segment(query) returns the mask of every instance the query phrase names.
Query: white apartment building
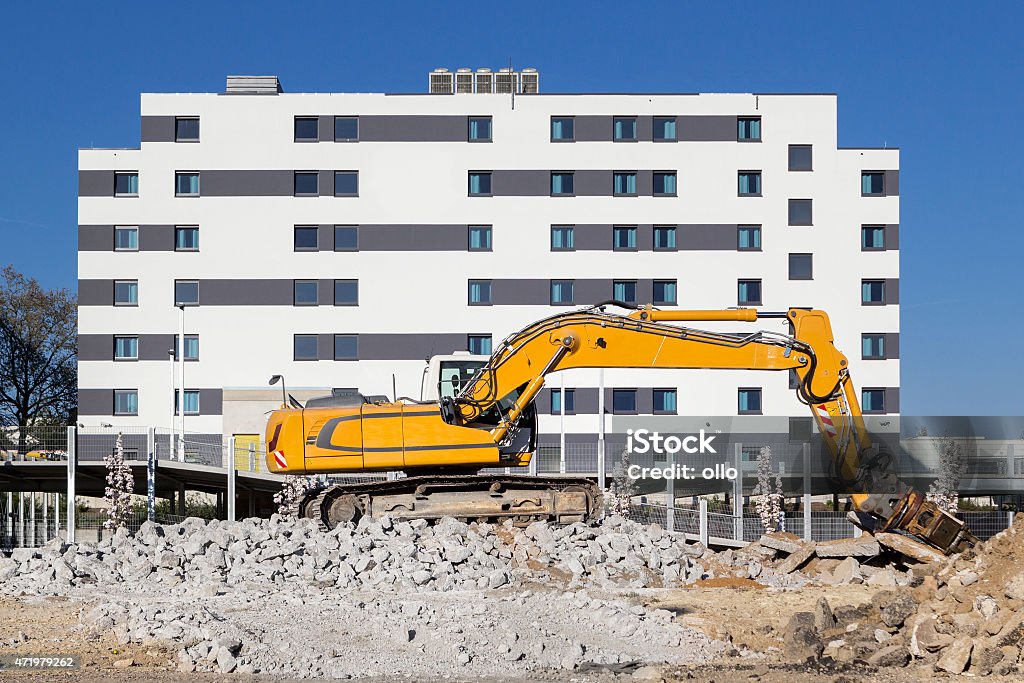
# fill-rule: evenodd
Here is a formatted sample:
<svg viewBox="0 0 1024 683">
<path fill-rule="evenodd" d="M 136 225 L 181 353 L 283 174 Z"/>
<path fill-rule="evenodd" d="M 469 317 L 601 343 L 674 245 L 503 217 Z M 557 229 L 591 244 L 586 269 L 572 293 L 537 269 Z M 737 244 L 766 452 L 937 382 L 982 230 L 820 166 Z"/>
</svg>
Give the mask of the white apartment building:
<svg viewBox="0 0 1024 683">
<path fill-rule="evenodd" d="M 185 319 L 185 430 L 205 434 L 260 434 L 267 411 L 281 403 L 281 385 L 267 386 L 271 375 L 282 374 L 288 391 L 301 400 L 336 389 L 419 398 L 425 357 L 471 348 L 479 353 L 539 317 L 613 298 L 693 309 L 817 307 L 830 313 L 838 347 L 846 353 L 866 412 L 899 412 L 899 150 L 837 147 L 837 97 L 833 94 L 538 94 L 536 72 L 525 72 L 517 93 L 495 93 L 493 80 L 460 80 L 457 94 L 449 73 L 431 74 L 432 94 L 284 93 L 275 78 L 229 77 L 226 93 L 142 94 L 141 145 L 131 149 L 82 149 L 79 154 L 80 423 L 170 426 L 178 370 L 168 353 Z M 604 385 L 608 415 L 807 415 L 784 373 L 735 371 L 574 370 L 553 375 L 548 386 L 569 388 L 564 422 L 547 389 L 539 400 L 541 440 L 592 441 L 597 431 L 598 387 Z M 780 319 L 706 327 L 710 329 L 786 331 Z"/>
</svg>

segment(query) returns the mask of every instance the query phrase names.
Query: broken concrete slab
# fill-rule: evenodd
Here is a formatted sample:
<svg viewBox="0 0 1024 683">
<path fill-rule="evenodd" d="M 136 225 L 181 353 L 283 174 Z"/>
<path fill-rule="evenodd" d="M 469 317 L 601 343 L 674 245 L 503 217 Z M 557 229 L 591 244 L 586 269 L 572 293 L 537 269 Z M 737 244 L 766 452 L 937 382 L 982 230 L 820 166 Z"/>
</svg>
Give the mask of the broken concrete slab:
<svg viewBox="0 0 1024 683">
<path fill-rule="evenodd" d="M 873 535 L 881 545 L 922 563 L 936 563 L 946 561 L 946 556 L 942 553 L 908 537 L 893 533 L 884 532 Z"/>
<path fill-rule="evenodd" d="M 860 581 L 862 577 L 860 570 L 860 564 L 858 560 L 853 557 L 847 557 L 839 563 L 832 573 L 834 580 L 839 584 L 845 584 L 854 581 Z"/>
<path fill-rule="evenodd" d="M 759 539 L 759 544 L 764 547 L 791 554 L 800 550 L 805 543 L 803 539 L 796 535 L 788 532 L 774 532 L 764 535 Z"/>
<path fill-rule="evenodd" d="M 777 566 L 776 571 L 781 574 L 788 574 L 795 571 L 813 556 L 815 547 L 813 543 L 804 543 L 781 563 Z"/>
<path fill-rule="evenodd" d="M 818 542 L 815 547 L 815 554 L 820 558 L 844 558 L 848 557 L 869 558 L 877 556 L 880 552 L 880 545 L 871 535 L 865 534 L 858 538 L 850 538 Z"/>
<path fill-rule="evenodd" d="M 942 656 L 937 663 L 937 667 L 951 674 L 961 674 L 965 669 L 969 661 L 973 647 L 973 642 L 970 637 L 964 636 L 954 641 L 949 647 L 945 649 Z"/>
</svg>

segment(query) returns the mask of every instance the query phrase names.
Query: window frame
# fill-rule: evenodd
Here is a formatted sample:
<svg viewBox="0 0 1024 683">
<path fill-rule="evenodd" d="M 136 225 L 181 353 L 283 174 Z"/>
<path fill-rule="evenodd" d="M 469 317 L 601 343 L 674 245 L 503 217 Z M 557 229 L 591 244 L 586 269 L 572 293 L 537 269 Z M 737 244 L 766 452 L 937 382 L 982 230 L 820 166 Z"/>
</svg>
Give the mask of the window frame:
<svg viewBox="0 0 1024 683">
<path fill-rule="evenodd" d="M 655 415 L 671 415 L 678 414 L 678 389 L 671 387 L 657 387 L 652 389 L 652 413 Z M 676 406 L 673 410 L 663 408 L 659 409 L 657 406 L 657 398 L 660 393 L 673 395 L 673 400 Z"/>
<path fill-rule="evenodd" d="M 467 116 L 467 142 L 478 143 L 488 143 L 493 141 L 493 117 L 489 115 L 481 115 L 477 116 Z M 488 134 L 486 138 L 474 138 L 471 134 L 473 121 L 486 121 L 488 126 Z"/>
<path fill-rule="evenodd" d="M 549 305 L 554 306 L 575 306 L 575 279 L 551 279 L 549 282 Z M 569 291 L 571 295 L 568 301 L 560 300 L 555 302 L 554 293 L 556 283 L 563 285 L 568 284 Z"/>
<path fill-rule="evenodd" d="M 787 205 L 787 226 L 794 227 L 806 227 L 814 225 L 814 219 L 813 198 L 788 198 Z M 793 222 L 793 207 L 798 205 L 793 202 L 807 202 L 809 209 L 809 218 L 808 222 Z"/>
<path fill-rule="evenodd" d="M 293 279 L 293 306 L 319 306 L 319 280 L 313 279 Z M 312 301 L 304 301 L 300 300 L 300 287 L 304 287 L 312 286 L 313 296 Z"/>
<path fill-rule="evenodd" d="M 630 171 L 613 171 L 613 190 L 612 195 L 616 197 L 635 197 L 639 196 L 638 172 L 634 170 Z M 632 176 L 633 180 L 634 192 L 618 192 L 615 190 L 616 180 L 616 176 Z"/>
<path fill-rule="evenodd" d="M 359 334 L 347 334 L 339 333 L 333 335 L 332 340 L 333 349 L 332 349 L 333 361 L 359 361 Z M 338 346 L 339 340 L 351 340 L 353 344 L 353 350 L 351 355 L 338 354 Z"/>
<path fill-rule="evenodd" d="M 138 388 L 133 389 L 113 389 L 113 399 L 112 414 L 116 416 L 138 416 L 139 392 Z M 135 408 L 134 412 L 128 412 L 118 411 L 118 395 L 120 394 L 127 395 L 134 394 L 135 400 Z"/>
<path fill-rule="evenodd" d="M 737 415 L 764 415 L 763 391 L 763 387 L 738 387 L 737 392 Z M 741 408 L 741 398 L 745 392 L 751 392 L 757 396 L 758 405 L 758 409 L 745 409 Z"/>
<path fill-rule="evenodd" d="M 174 279 L 174 307 L 195 307 L 200 305 L 200 281 L 197 279 Z M 191 284 L 191 282 L 195 284 L 196 297 L 195 302 L 184 302 L 179 300 L 178 293 L 178 289 L 179 285 Z"/>
<path fill-rule="evenodd" d="M 621 115 L 612 117 L 612 142 L 638 142 L 638 115 Z M 616 124 L 620 121 L 631 121 L 632 125 L 632 137 L 628 138 L 620 138 L 616 137 Z"/>
<path fill-rule="evenodd" d="M 788 144 L 787 166 L 789 172 L 813 172 L 813 144 Z M 794 168 L 793 153 L 799 150 L 807 150 L 809 154 L 809 162 L 807 168 Z"/>
<path fill-rule="evenodd" d="M 490 334 L 468 334 L 466 346 L 468 352 L 472 355 L 483 355 L 490 356 L 493 352 L 493 336 Z M 487 345 L 491 350 L 485 353 L 482 352 L 478 353 L 473 350 L 473 340 L 486 340 Z"/>
<path fill-rule="evenodd" d="M 113 294 L 112 298 L 114 306 L 138 306 L 139 292 L 139 281 L 136 279 L 132 280 L 113 280 Z M 127 284 L 134 285 L 134 290 L 135 294 L 134 301 L 120 302 L 117 301 L 117 288 L 119 284 Z"/>
<path fill-rule="evenodd" d="M 333 279 L 333 286 L 334 306 L 346 306 L 350 307 L 359 305 L 359 280 L 354 278 Z M 355 288 L 355 296 L 354 300 L 345 300 L 339 302 L 338 291 L 339 284 L 352 284 Z"/>
<path fill-rule="evenodd" d="M 172 337 L 172 350 L 174 353 L 173 357 L 174 361 L 179 361 L 179 353 L 183 353 L 184 351 L 180 344 L 180 335 L 176 333 Z M 196 339 L 198 349 L 199 338 L 200 334 L 186 334 L 185 337 L 186 342 L 191 339 Z M 198 354 L 194 357 L 184 356 L 184 362 L 198 362 L 200 358 Z"/>
<path fill-rule="evenodd" d="M 200 252 L 199 241 L 199 225 L 174 225 L 174 252 Z M 178 245 L 178 233 L 187 230 L 194 230 L 196 233 L 196 246 L 193 248 L 180 248 Z"/>
<path fill-rule="evenodd" d="M 194 395 L 196 398 L 196 406 L 195 410 L 184 410 L 184 416 L 196 416 L 201 415 L 201 408 L 200 404 L 201 396 L 201 390 L 197 389 L 184 389 L 184 396 L 179 398 L 180 391 L 176 386 L 173 391 L 174 413 L 177 417 L 182 414 L 183 404 L 188 395 Z"/>
<path fill-rule="evenodd" d="M 299 362 L 319 361 L 319 340 L 317 334 L 301 333 L 293 333 L 293 361 Z M 300 338 L 307 339 L 312 338 L 314 345 L 314 352 L 312 357 L 300 357 L 299 352 L 298 343 Z"/>
<path fill-rule="evenodd" d="M 679 250 L 679 244 L 678 233 L 679 235 L 678 225 L 654 225 L 652 231 L 652 251 L 663 252 L 674 252 Z M 668 247 L 662 247 L 658 246 L 658 237 L 659 231 L 666 231 L 666 234 L 671 234 L 673 245 Z"/>
<path fill-rule="evenodd" d="M 557 224 L 553 224 L 549 227 L 551 228 L 549 241 L 550 251 L 555 252 L 571 252 L 576 251 L 574 235 L 575 229 L 575 225 Z M 566 230 L 573 245 L 569 247 L 554 247 L 554 235 L 556 231 Z"/>
<path fill-rule="evenodd" d="M 296 170 L 293 174 L 293 196 L 298 197 L 316 197 L 320 196 L 319 176 L 319 171 L 314 171 L 306 170 L 302 171 Z M 312 177 L 316 179 L 316 190 L 312 192 L 299 192 L 298 183 L 300 176 L 304 178 Z"/>
<path fill-rule="evenodd" d="M 358 170 L 334 170 L 334 197 L 358 197 L 360 181 Z M 355 181 L 355 187 L 354 191 L 348 192 L 338 192 L 338 181 L 339 177 L 352 177 Z"/>
<path fill-rule="evenodd" d="M 561 410 L 561 395 L 563 388 L 551 388 L 550 401 L 550 415 L 554 416 L 558 416 L 563 414 Z M 577 415 L 575 405 L 575 388 L 569 388 L 567 387 L 563 389 L 566 396 L 564 415 Z M 556 410 L 555 399 L 557 395 L 559 398 L 559 405 Z"/>
<path fill-rule="evenodd" d="M 114 188 L 113 197 L 138 197 L 139 175 L 140 175 L 138 171 L 114 171 Z M 119 177 L 132 177 L 134 175 L 136 188 L 135 192 L 117 192 L 117 181 Z"/>
<path fill-rule="evenodd" d="M 793 281 L 806 281 L 813 280 L 813 253 L 802 252 L 798 253 L 788 253 L 788 280 Z M 809 274 L 805 277 L 794 277 L 793 271 L 794 265 L 794 257 L 807 257 L 809 268 Z"/>
<path fill-rule="evenodd" d="M 201 197 L 201 175 L 199 171 L 175 171 L 175 197 L 184 198 Z M 190 177 L 192 176 L 196 177 L 197 187 L 196 192 L 190 192 L 184 193 L 179 191 L 179 179 L 183 177 Z"/>
<path fill-rule="evenodd" d="M 762 116 L 737 116 L 737 137 L 736 135 L 737 142 L 762 142 L 762 137 L 761 126 L 762 120 Z M 757 121 L 758 125 L 758 137 L 741 137 L 740 132 L 740 124 L 745 121 Z"/>
<path fill-rule="evenodd" d="M 638 302 L 639 286 L 639 281 L 635 279 L 624 279 L 622 280 L 613 280 L 612 284 L 613 287 L 611 295 L 611 299 L 621 301 L 625 303 L 635 304 Z M 616 296 L 616 289 L 620 284 L 627 287 L 632 284 L 633 292 L 633 298 L 621 298 Z"/>
<path fill-rule="evenodd" d="M 574 187 L 574 171 L 551 171 L 549 188 L 551 197 L 571 197 L 575 196 Z M 572 190 L 568 192 L 555 192 L 555 177 L 558 176 L 564 180 L 564 176 L 568 176 Z"/>
<path fill-rule="evenodd" d="M 739 170 L 737 176 L 737 197 L 763 197 L 763 175 L 762 170 Z M 754 177 L 756 180 L 757 192 L 742 192 L 740 185 L 741 181 L 744 176 Z"/>
<path fill-rule="evenodd" d="M 869 415 L 876 415 L 887 414 L 886 400 L 885 397 L 886 392 L 884 387 L 863 387 L 861 393 L 860 401 L 862 414 Z M 870 408 L 866 407 L 868 402 L 865 400 L 869 393 L 881 395 L 881 408 Z"/>
<path fill-rule="evenodd" d="M 467 305 L 472 306 L 493 306 L 493 279 L 478 279 L 469 279 L 467 282 Z M 472 289 L 474 284 L 486 284 L 486 289 L 487 295 L 486 300 L 476 301 L 472 301 Z"/>
<path fill-rule="evenodd" d="M 678 172 L 674 170 L 665 170 L 661 171 L 652 171 L 652 196 L 659 197 L 674 197 L 678 196 Z M 663 178 L 662 184 L 664 188 L 664 179 L 671 176 L 676 189 L 673 192 L 657 191 L 656 186 L 658 176 L 662 176 Z"/>
<path fill-rule="evenodd" d="M 333 142 L 359 142 L 360 128 L 359 116 L 334 116 L 333 123 Z M 354 121 L 356 126 L 356 133 L 355 137 L 338 137 L 338 121 Z"/>
<path fill-rule="evenodd" d="M 746 225 L 737 225 L 737 252 L 758 252 L 762 251 L 762 246 L 763 226 L 758 224 L 750 224 Z M 758 247 L 743 247 L 740 238 L 742 232 L 747 230 L 752 230 L 756 231 Z"/>
<path fill-rule="evenodd" d="M 654 279 L 652 282 L 652 304 L 657 305 L 677 305 L 678 301 L 678 281 L 675 279 Z M 666 285 L 671 284 L 675 291 L 675 298 L 672 300 L 665 299 L 660 301 L 655 294 L 658 284 Z"/>
<path fill-rule="evenodd" d="M 763 280 L 759 278 L 743 278 L 737 280 L 737 306 L 763 306 Z M 740 298 L 740 293 L 741 285 L 745 283 L 757 283 L 759 297 L 758 297 L 757 301 L 749 300 L 744 300 Z"/>
<path fill-rule="evenodd" d="M 886 351 L 886 335 L 883 333 L 861 333 L 861 360 L 886 360 L 888 357 Z M 873 338 L 882 343 L 880 344 L 875 344 L 873 348 L 880 348 L 882 353 L 869 355 L 864 353 L 864 341 Z"/>
<path fill-rule="evenodd" d="M 200 142 L 200 130 L 199 126 L 200 118 L 199 116 L 175 116 L 175 134 L 174 143 L 196 143 Z M 179 124 L 188 121 L 196 121 L 197 136 L 193 138 L 187 138 L 179 136 Z"/>
<path fill-rule="evenodd" d="M 678 131 L 679 125 L 677 116 L 652 116 L 652 142 L 678 142 Z M 675 127 L 675 136 L 671 138 L 661 137 L 657 137 L 658 126 L 659 122 L 669 122 L 669 121 L 673 123 Z"/>
<path fill-rule="evenodd" d="M 638 237 L 639 227 L 638 225 L 621 224 L 623 225 L 612 225 L 612 250 L 623 252 L 635 252 L 639 251 L 639 241 Z M 633 245 L 622 247 L 618 245 L 618 236 L 620 231 L 631 231 Z"/>
<path fill-rule="evenodd" d="M 863 278 L 861 281 L 861 306 L 882 306 L 886 305 L 886 280 L 883 278 Z M 881 298 L 877 301 L 864 299 L 864 285 L 869 284 L 876 284 L 874 283 L 880 284 L 880 290 Z"/>
<path fill-rule="evenodd" d="M 549 124 L 549 136 L 550 142 L 562 143 L 565 142 L 575 142 L 575 116 L 551 116 Z M 572 129 L 572 133 L 571 137 L 565 138 L 554 138 L 554 124 L 556 120 L 567 120 L 571 122 Z"/>
<path fill-rule="evenodd" d="M 635 415 L 639 414 L 638 392 L 637 388 L 612 388 L 611 405 L 611 413 L 617 415 Z M 632 394 L 632 401 L 633 405 L 632 409 L 621 410 L 617 407 L 615 398 L 617 394 L 625 395 Z"/>
<path fill-rule="evenodd" d="M 493 196 L 493 171 L 474 171 L 468 171 L 467 180 L 467 188 L 468 196 L 473 197 L 489 197 Z M 488 192 L 472 192 L 472 182 L 473 176 L 486 176 L 487 178 Z"/>
<path fill-rule="evenodd" d="M 334 240 L 333 251 L 338 252 L 359 252 L 359 226 L 350 224 L 333 224 L 334 232 Z M 355 245 L 352 247 L 339 247 L 338 234 L 339 228 L 347 230 L 351 229 L 355 236 Z"/>
<path fill-rule="evenodd" d="M 139 252 L 139 226 L 125 225 L 114 225 L 114 234 L 113 251 L 118 252 Z M 118 232 L 133 232 L 135 237 L 134 239 L 135 247 L 118 247 Z"/>
<path fill-rule="evenodd" d="M 861 224 L 861 251 L 870 252 L 875 252 L 886 251 L 886 247 L 885 243 L 886 237 L 886 225 L 878 224 Z M 865 237 L 868 230 L 876 230 L 880 231 L 882 238 L 882 246 L 879 247 L 867 246 Z"/>
<path fill-rule="evenodd" d="M 318 252 L 320 247 L 319 232 L 319 225 L 293 225 L 293 252 Z M 315 236 L 314 245 L 311 247 L 298 245 L 298 236 L 301 232 L 306 233 L 311 233 Z"/>
<path fill-rule="evenodd" d="M 477 224 L 473 225 L 467 225 L 467 251 L 472 252 L 489 252 L 493 251 L 493 225 L 485 224 Z M 487 247 L 473 247 L 473 236 L 474 230 L 482 230 L 487 236 L 486 241 Z"/>
<path fill-rule="evenodd" d="M 113 335 L 113 351 L 112 358 L 114 362 L 137 362 L 139 359 L 139 335 Z M 119 340 L 134 340 L 134 346 L 135 356 L 118 356 L 118 344 Z"/>
<path fill-rule="evenodd" d="M 886 196 L 886 180 L 884 171 L 872 170 L 861 170 L 861 197 L 882 197 Z M 881 179 L 880 192 L 864 192 L 864 180 L 866 176 L 876 176 Z"/>
<path fill-rule="evenodd" d="M 315 143 L 319 142 L 320 136 L 320 127 L 319 116 L 299 115 L 293 116 L 293 142 L 298 143 Z M 315 127 L 315 134 L 311 137 L 299 137 L 299 121 L 306 122 L 312 122 Z"/>
</svg>

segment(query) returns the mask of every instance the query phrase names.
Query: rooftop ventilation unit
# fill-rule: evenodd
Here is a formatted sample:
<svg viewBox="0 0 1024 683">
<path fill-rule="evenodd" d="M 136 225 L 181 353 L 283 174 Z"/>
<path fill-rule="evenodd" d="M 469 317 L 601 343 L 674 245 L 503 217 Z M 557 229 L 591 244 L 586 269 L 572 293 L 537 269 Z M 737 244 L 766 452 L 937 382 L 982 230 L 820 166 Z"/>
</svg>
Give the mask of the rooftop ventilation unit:
<svg viewBox="0 0 1024 683">
<path fill-rule="evenodd" d="M 521 94 L 537 94 L 539 91 L 539 74 L 536 68 L 524 68 L 521 75 Z"/>
<path fill-rule="evenodd" d="M 499 70 L 495 77 L 495 86 L 494 93 L 507 94 L 518 92 L 518 81 L 519 74 L 506 67 Z"/>
<path fill-rule="evenodd" d="M 475 93 L 492 93 L 494 85 L 494 75 L 489 68 L 481 68 L 476 71 L 475 76 Z"/>
<path fill-rule="evenodd" d="M 226 94 L 277 94 L 283 92 L 277 76 L 254 76 L 228 75 L 226 81 Z"/>
<path fill-rule="evenodd" d="M 455 94 L 471 94 L 474 92 L 473 81 L 473 74 L 471 69 L 467 68 L 459 68 L 455 75 Z"/>
<path fill-rule="evenodd" d="M 439 68 L 432 71 L 429 75 L 429 94 L 453 94 L 453 78 L 454 74 L 450 73 L 447 69 Z"/>
</svg>

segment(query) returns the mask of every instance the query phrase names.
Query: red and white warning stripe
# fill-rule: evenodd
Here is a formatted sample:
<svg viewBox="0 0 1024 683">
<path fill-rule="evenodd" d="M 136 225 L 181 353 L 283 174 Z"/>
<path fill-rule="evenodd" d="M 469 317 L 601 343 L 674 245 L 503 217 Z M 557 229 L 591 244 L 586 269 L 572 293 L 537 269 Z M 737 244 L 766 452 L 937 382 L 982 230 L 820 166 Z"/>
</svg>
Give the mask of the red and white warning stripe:
<svg viewBox="0 0 1024 683">
<path fill-rule="evenodd" d="M 824 429 L 829 435 L 831 437 L 836 437 L 837 431 L 831 416 L 828 412 L 827 408 L 823 403 L 816 406 L 818 411 L 819 417 Z"/>
<path fill-rule="evenodd" d="M 272 452 L 276 463 L 279 468 L 283 469 L 287 468 L 287 461 L 282 451 L 278 450 Z"/>
</svg>

